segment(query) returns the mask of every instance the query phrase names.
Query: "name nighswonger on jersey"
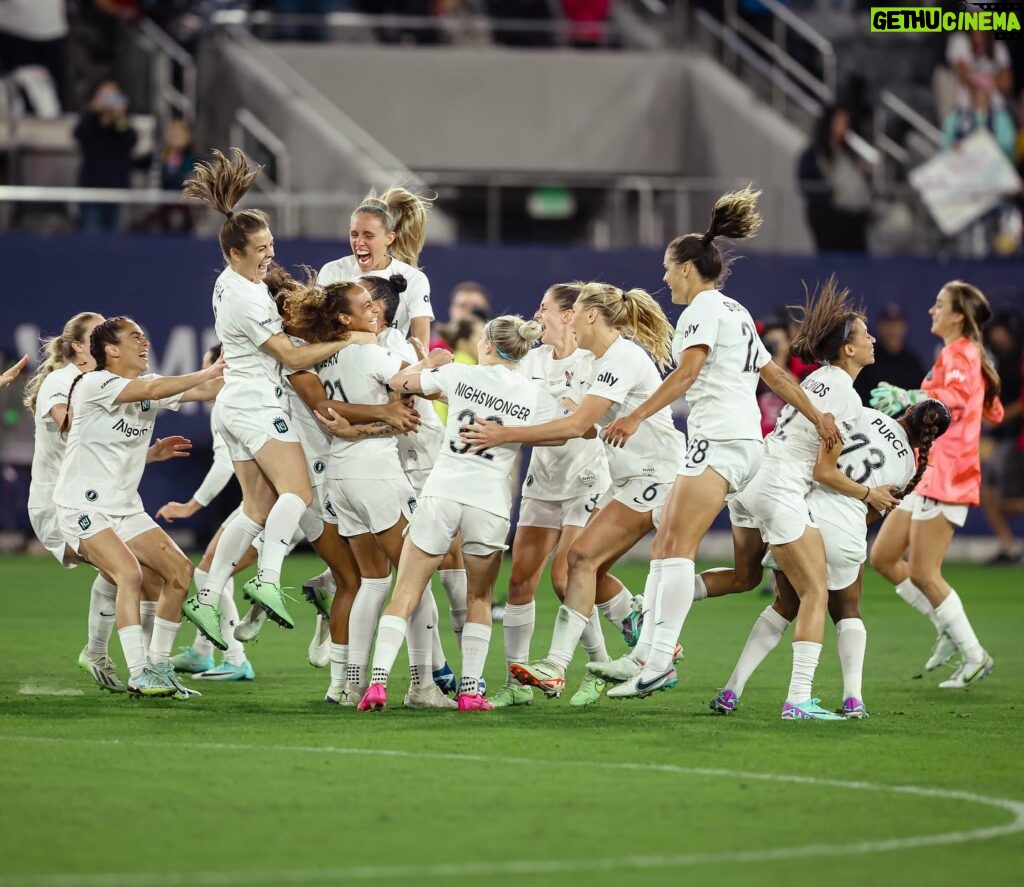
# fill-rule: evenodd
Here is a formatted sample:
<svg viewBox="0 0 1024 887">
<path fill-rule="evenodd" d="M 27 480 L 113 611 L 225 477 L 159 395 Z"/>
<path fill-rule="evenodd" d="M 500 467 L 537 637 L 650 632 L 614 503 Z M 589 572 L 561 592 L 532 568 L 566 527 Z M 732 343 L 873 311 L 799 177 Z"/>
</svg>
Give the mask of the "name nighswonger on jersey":
<svg viewBox="0 0 1024 887">
<path fill-rule="evenodd" d="M 838 468 L 849 478 L 870 487 L 893 485 L 901 489 L 905 487 L 916 471 L 916 460 L 905 431 L 897 421 L 873 409 L 864 408 L 859 420 L 854 423 L 852 431 L 844 435 L 844 445 L 837 463 Z M 816 484 L 807 501 L 815 520 L 825 520 L 840 526 L 864 527 L 868 511 L 868 504 Z"/>
<path fill-rule="evenodd" d="M 753 320 L 745 307 L 716 290 L 707 290 L 698 294 L 680 316 L 672 344 L 672 354 L 677 365 L 685 349 L 698 346 L 708 347 L 708 353 L 701 370 L 685 396 L 691 410 L 687 422 L 688 436 L 718 441 L 735 440 L 761 440 L 760 411 L 756 398 L 760 370 L 772 359 L 759 337 Z"/>
<path fill-rule="evenodd" d="M 560 417 L 566 413 L 545 390 L 504 366 L 472 366 L 452 363 L 421 374 L 421 387 L 427 396 L 441 391 L 447 396 L 449 407 L 444 439 L 436 461 L 420 496 L 443 498 L 481 509 L 508 519 L 511 509 L 511 477 L 520 443 L 512 443 L 475 453 L 460 439 L 460 427 L 473 423 L 478 415 L 487 421 L 509 426 L 537 425 Z"/>
</svg>

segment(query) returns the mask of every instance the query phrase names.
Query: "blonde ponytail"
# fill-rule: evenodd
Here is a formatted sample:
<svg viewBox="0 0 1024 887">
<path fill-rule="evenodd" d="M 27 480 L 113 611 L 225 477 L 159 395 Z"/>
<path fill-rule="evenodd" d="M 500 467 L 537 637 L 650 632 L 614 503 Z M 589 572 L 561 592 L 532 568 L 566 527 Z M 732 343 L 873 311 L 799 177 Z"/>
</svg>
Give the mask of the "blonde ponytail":
<svg viewBox="0 0 1024 887">
<path fill-rule="evenodd" d="M 610 284 L 598 283 L 583 284 L 576 302 L 583 309 L 596 308 L 610 327 L 637 341 L 648 353 L 662 372 L 671 366 L 671 345 L 674 329 L 661 308 L 651 295 L 643 289 L 636 288 L 624 291 Z"/>
<path fill-rule="evenodd" d="M 387 232 L 395 234 L 395 239 L 389 252 L 398 260 L 417 268 L 426 237 L 426 217 L 432 205 L 432 200 L 420 196 L 401 186 L 391 186 L 379 197 L 372 188 L 354 212 L 374 212 L 380 216 Z"/>
<path fill-rule="evenodd" d="M 541 324 L 532 320 L 526 320 L 517 315 L 502 315 L 488 322 L 484 328 L 484 334 L 502 359 L 519 362 L 529 352 L 533 344 L 541 337 L 543 330 Z"/>
<path fill-rule="evenodd" d="M 36 409 L 39 390 L 46 377 L 51 373 L 73 362 L 75 354 L 72 344 L 77 343 L 88 346 L 88 342 L 83 342 L 85 330 L 92 319 L 102 320 L 103 316 L 93 312 L 80 312 L 67 321 L 61 334 L 44 340 L 40 352 L 40 366 L 25 387 L 23 405 L 34 414 Z"/>
</svg>

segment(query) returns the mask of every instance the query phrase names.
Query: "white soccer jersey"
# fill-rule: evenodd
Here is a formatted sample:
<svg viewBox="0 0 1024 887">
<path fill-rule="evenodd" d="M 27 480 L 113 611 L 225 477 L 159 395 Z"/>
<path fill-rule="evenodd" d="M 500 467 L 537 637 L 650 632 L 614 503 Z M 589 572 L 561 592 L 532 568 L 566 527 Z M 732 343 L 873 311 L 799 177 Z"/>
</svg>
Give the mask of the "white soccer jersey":
<svg viewBox="0 0 1024 887">
<path fill-rule="evenodd" d="M 223 347 L 223 354 L 227 364 L 224 374 L 224 386 L 218 396 L 218 401 L 228 406 L 277 408 L 279 403 L 276 391 L 280 386 L 280 366 L 275 358 L 261 350 L 262 343 L 283 329 L 281 318 L 265 284 L 249 281 L 228 266 L 220 275 L 215 285 L 213 296 L 216 334 Z"/>
<path fill-rule="evenodd" d="M 361 272 L 353 255 L 329 262 L 321 269 L 318 276 L 318 285 L 325 286 L 332 283 L 358 280 L 361 276 L 374 276 L 386 279 L 394 275 L 402 275 L 407 283 L 407 288 L 400 296 L 399 302 L 392 325 L 406 338 L 409 332 L 411 318 L 425 317 L 433 321 L 434 315 L 430 299 L 430 287 L 428 277 L 419 269 L 393 258 L 385 269 Z"/>
<path fill-rule="evenodd" d="M 477 453 L 469 453 L 470 447 L 459 436 L 461 426 L 472 423 L 476 416 L 507 426 L 537 425 L 560 417 L 566 413 L 539 384 L 526 382 L 519 373 L 501 365 L 478 366 L 452 363 L 420 374 L 424 394 L 442 392 L 447 395 L 449 407 L 444 439 L 438 458 L 421 492 L 421 496 L 448 499 L 509 519 L 512 499 L 511 477 L 520 443 L 509 443 Z"/>
<path fill-rule="evenodd" d="M 820 411 L 832 413 L 844 440 L 860 420 L 863 406 L 859 396 L 853 387 L 853 379 L 846 371 L 831 365 L 825 365 L 808 376 L 801 385 L 812 404 Z M 809 481 L 818 452 L 820 438 L 814 426 L 792 406 L 787 404 L 781 412 L 775 428 L 765 439 L 765 453 L 767 457 L 777 457 L 806 475 Z"/>
<path fill-rule="evenodd" d="M 158 400 L 116 404 L 115 399 L 133 380 L 104 370 L 85 373 L 72 395 L 72 424 L 53 499 L 57 505 L 75 509 L 97 510 L 111 516 L 123 516 L 143 511 L 143 505 L 138 490 L 145 466 L 157 413 L 161 409 L 178 410 L 183 395 Z M 139 378 L 146 380 L 160 377 L 150 374 Z"/>
<path fill-rule="evenodd" d="M 680 316 L 672 344 L 672 355 L 677 364 L 683 351 L 694 346 L 707 346 L 709 352 L 700 372 L 685 396 L 690 408 L 687 424 L 688 435 L 717 441 L 734 440 L 761 440 L 760 411 L 756 398 L 759 370 L 772 359 L 757 334 L 754 322 L 746 308 L 716 290 L 700 292 Z"/>
<path fill-rule="evenodd" d="M 324 385 L 328 398 L 355 404 L 384 405 L 390 401 L 388 383 L 404 364 L 399 356 L 375 344 L 352 344 L 317 366 L 316 371 Z M 348 441 L 332 436 L 327 475 L 329 479 L 404 477 L 398 454 L 397 440 L 393 437 L 367 438 L 355 441 Z"/>
<path fill-rule="evenodd" d="M 80 371 L 74 364 L 69 364 L 48 374 L 39 388 L 34 419 L 34 445 L 28 505 L 28 509 L 51 508 L 53 503 L 53 493 L 64 457 L 66 442 L 49 412 L 57 405 L 67 405 L 70 386 Z"/>
<path fill-rule="evenodd" d="M 411 401 L 420 416 L 421 422 L 416 432 L 403 435 L 397 438 L 399 453 L 403 468 L 407 472 L 426 470 L 431 468 L 435 462 L 444 437 L 444 427 L 431 401 L 415 396 Z M 381 346 L 391 351 L 410 365 L 417 363 L 418 359 L 415 349 L 405 336 L 394 327 L 388 327 L 377 336 Z"/>
<path fill-rule="evenodd" d="M 281 404 L 288 413 L 292 421 L 292 425 L 303 447 L 312 484 L 316 486 L 325 481 L 331 448 L 334 438 L 322 428 L 313 413 L 289 382 L 290 377 L 301 372 L 316 372 L 312 370 L 291 370 L 283 367 L 284 383 Z M 300 347 L 308 344 L 305 340 L 292 336 L 288 336 L 293 345 Z"/>
<path fill-rule="evenodd" d="M 603 492 L 611 484 L 604 445 L 598 440 L 574 439 L 559 447 L 534 447 L 522 492 L 523 497 L 548 501 L 564 501 L 586 495 Z M 577 395 L 573 386 L 576 375 L 587 376 L 594 359 L 592 353 L 584 349 L 578 349 L 562 360 L 555 359 L 553 346 L 543 345 L 531 350 L 517 367 L 522 375 L 545 388 L 558 404 L 564 399 L 576 400 Z"/>
<path fill-rule="evenodd" d="M 915 455 L 905 432 L 897 421 L 873 409 L 864 408 L 860 418 L 855 424 L 853 431 L 845 436 L 843 449 L 837 464 L 846 476 L 869 487 L 884 485 L 894 485 L 901 489 L 905 487 L 916 471 Z M 820 518 L 839 526 L 856 527 L 859 532 L 866 532 L 867 503 L 823 487 L 816 485 L 807 499 L 809 509 L 816 520 Z"/>
<path fill-rule="evenodd" d="M 659 387 L 662 381 L 654 362 L 635 341 L 620 337 L 613 343 L 602 357 L 594 360 L 586 378 L 580 381 L 580 394 L 600 397 L 612 401 L 612 405 L 596 423 L 603 428 L 619 417 L 630 413 Z M 671 409 L 667 406 L 645 420 L 623 448 L 605 447 L 612 482 L 619 483 L 637 477 L 649 478 L 652 483 L 673 483 L 686 448 L 686 437 L 672 424 Z"/>
</svg>

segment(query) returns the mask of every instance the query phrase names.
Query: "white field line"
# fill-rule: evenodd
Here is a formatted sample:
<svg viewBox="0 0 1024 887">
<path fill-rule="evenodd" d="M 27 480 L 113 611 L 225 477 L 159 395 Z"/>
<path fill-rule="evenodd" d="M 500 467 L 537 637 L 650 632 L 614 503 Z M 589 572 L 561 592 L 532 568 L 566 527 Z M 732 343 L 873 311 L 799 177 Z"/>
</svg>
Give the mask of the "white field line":
<svg viewBox="0 0 1024 887">
<path fill-rule="evenodd" d="M 63 688 L 47 685 L 25 683 L 20 686 L 18 691 L 19 695 L 68 697 L 85 695 L 83 690 L 76 688 Z"/>
<path fill-rule="evenodd" d="M 331 755 L 512 766 L 552 766 L 749 780 L 856 791 L 866 791 L 958 801 L 1003 809 L 1013 816 L 1005 825 L 883 840 L 705 853 L 514 861 L 505 860 L 395 865 L 370 865 L 313 869 L 255 870 L 80 874 L 66 873 L 27 875 L 0 874 L 0 885 L 28 887 L 221 887 L 239 884 L 302 884 L 512 875 L 535 875 L 679 868 L 696 865 L 768 862 L 828 856 L 861 855 L 990 840 L 1024 831 L 1024 802 L 963 791 L 780 774 L 638 762 L 557 761 L 476 754 L 310 746 L 172 742 L 0 735 L 0 743 L 161 747 L 193 750 Z"/>
</svg>

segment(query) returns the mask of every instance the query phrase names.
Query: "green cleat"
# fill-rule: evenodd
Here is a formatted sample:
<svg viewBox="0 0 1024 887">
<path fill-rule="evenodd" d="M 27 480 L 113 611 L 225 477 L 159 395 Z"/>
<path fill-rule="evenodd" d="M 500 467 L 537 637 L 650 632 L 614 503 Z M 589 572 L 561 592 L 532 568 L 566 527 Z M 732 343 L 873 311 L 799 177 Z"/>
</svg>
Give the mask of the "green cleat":
<svg viewBox="0 0 1024 887">
<path fill-rule="evenodd" d="M 214 646 L 223 651 L 227 651 L 227 645 L 221 633 L 220 627 L 221 621 L 221 612 L 216 605 L 201 602 L 197 595 L 192 595 L 185 602 L 182 607 L 184 617 L 194 624 L 201 634 L 209 640 Z"/>
<path fill-rule="evenodd" d="M 513 681 L 508 681 L 490 700 L 494 708 L 499 708 L 531 705 L 533 701 L 533 691 L 532 687 L 521 685 Z"/>
<path fill-rule="evenodd" d="M 190 646 L 180 647 L 180 653 L 170 658 L 170 662 L 175 672 L 194 674 L 205 671 L 214 667 L 214 660 L 212 656 L 201 656 Z"/>
<path fill-rule="evenodd" d="M 281 626 L 288 629 L 294 629 L 294 621 L 287 610 L 280 584 L 275 582 L 263 582 L 257 577 L 253 577 L 243 585 L 243 596 L 253 603 L 261 605 L 267 612 L 268 617 Z"/>
<path fill-rule="evenodd" d="M 580 687 L 573 695 L 570 700 L 570 705 L 576 707 L 586 707 L 595 704 L 599 701 L 607 686 L 606 682 L 596 674 L 587 673 Z"/>
</svg>

